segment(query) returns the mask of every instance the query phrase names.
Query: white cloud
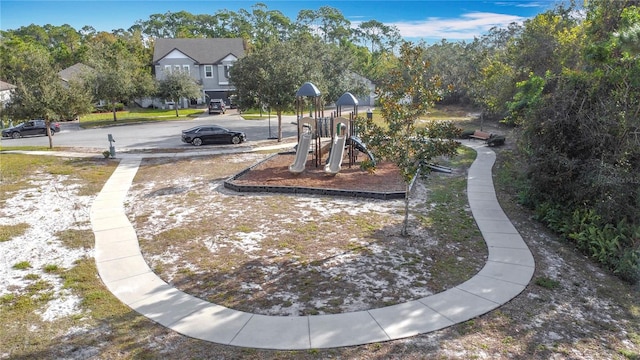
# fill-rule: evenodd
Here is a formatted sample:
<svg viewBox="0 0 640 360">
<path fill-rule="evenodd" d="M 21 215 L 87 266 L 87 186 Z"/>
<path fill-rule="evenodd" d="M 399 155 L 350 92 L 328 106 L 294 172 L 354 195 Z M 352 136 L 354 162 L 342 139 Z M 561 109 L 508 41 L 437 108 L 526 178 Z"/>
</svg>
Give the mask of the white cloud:
<svg viewBox="0 0 640 360">
<path fill-rule="evenodd" d="M 524 8 L 530 8 L 537 7 L 544 8 L 548 6 L 548 1 L 546 2 L 542 1 L 520 2 L 509 1 L 505 2 L 495 2 L 494 4 L 498 6 L 512 6 Z"/>
<path fill-rule="evenodd" d="M 475 37 L 479 37 L 486 33 L 493 27 L 505 28 L 512 23 L 521 23 L 528 18 L 513 15 L 483 12 L 472 12 L 461 15 L 459 18 L 428 18 L 422 21 L 401 22 L 387 23 L 387 25 L 395 25 L 404 39 L 436 39 L 459 40 L 471 40 Z"/>
</svg>

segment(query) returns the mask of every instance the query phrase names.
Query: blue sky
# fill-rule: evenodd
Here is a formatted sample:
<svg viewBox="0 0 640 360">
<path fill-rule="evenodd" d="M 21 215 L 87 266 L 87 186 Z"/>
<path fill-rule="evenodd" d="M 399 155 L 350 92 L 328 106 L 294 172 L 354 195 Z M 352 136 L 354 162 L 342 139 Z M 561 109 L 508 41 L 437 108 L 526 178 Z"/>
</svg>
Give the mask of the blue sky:
<svg viewBox="0 0 640 360">
<path fill-rule="evenodd" d="M 219 10 L 237 11 L 241 9 L 251 10 L 252 5 L 258 2 L 264 3 L 269 10 L 277 10 L 294 20 L 301 9 L 316 10 L 323 6 L 329 6 L 340 10 L 345 18 L 355 24 L 372 19 L 397 26 L 404 38 L 413 41 L 423 40 L 433 42 L 444 38 L 450 41 L 469 40 L 486 33 L 492 26 L 505 27 L 512 22 L 521 22 L 540 13 L 553 8 L 559 0 L 408 0 L 361 0 L 327 1 L 279 0 L 250 1 L 238 0 L 216 1 L 194 0 L 189 1 L 137 0 L 124 1 L 114 0 L 79 0 L 73 1 L 51 0 L 46 1 L 34 0 L 0 0 L 0 30 L 14 29 L 32 24 L 41 25 L 51 24 L 56 26 L 68 24 L 78 30 L 87 24 L 99 31 L 110 31 L 121 28 L 126 30 L 138 20 L 147 20 L 151 14 L 185 11 L 195 14 L 213 14 Z"/>
</svg>

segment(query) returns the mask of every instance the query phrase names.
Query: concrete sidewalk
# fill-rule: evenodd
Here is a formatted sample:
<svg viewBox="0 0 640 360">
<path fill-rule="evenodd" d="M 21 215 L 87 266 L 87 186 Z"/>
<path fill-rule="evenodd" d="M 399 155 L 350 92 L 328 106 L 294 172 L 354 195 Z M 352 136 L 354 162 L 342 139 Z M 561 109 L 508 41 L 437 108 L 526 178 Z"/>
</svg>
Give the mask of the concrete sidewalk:
<svg viewBox="0 0 640 360">
<path fill-rule="evenodd" d="M 532 278 L 535 266 L 533 257 L 527 246 L 498 203 L 492 181 L 492 167 L 495 161 L 495 153 L 482 142 L 463 142 L 464 145 L 475 149 L 478 155 L 469 170 L 467 192 L 472 213 L 488 247 L 488 261 L 482 270 L 471 279 L 447 291 L 405 303 L 371 310 L 329 315 L 296 316 L 266 316 L 238 311 L 205 301 L 180 291 L 161 280 L 148 266 L 142 256 L 135 231 L 125 214 L 124 201 L 143 156 L 173 156 L 167 154 L 123 155 L 121 162 L 93 203 L 90 216 L 95 236 L 95 257 L 99 274 L 107 288 L 120 300 L 136 311 L 162 325 L 187 336 L 217 343 L 244 347 L 291 350 L 349 346 L 397 339 L 438 330 L 482 315 L 504 304 L 522 292 Z"/>
</svg>

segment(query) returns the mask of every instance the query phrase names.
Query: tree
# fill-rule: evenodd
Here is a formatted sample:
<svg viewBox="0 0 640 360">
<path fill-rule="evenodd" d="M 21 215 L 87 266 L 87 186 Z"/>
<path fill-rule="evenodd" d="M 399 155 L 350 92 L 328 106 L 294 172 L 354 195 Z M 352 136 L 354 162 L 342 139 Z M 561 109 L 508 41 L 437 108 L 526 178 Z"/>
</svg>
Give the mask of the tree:
<svg viewBox="0 0 640 360">
<path fill-rule="evenodd" d="M 507 104 L 512 98 L 515 92 L 516 73 L 513 67 L 506 63 L 497 59 L 493 58 L 486 63 L 480 70 L 481 76 L 474 85 L 475 93 L 475 101 L 482 106 L 484 113 L 501 119 L 507 115 Z"/>
<path fill-rule="evenodd" d="M 294 28 L 290 19 L 279 11 L 275 10 L 268 10 L 266 5 L 262 3 L 257 3 L 252 6 L 252 12 L 247 14 L 247 21 L 251 24 L 252 30 L 250 38 L 251 43 L 257 48 L 261 48 L 271 43 L 286 41 L 292 33 Z"/>
<path fill-rule="evenodd" d="M 438 98 L 439 79 L 426 77 L 430 64 L 424 61 L 424 47 L 413 47 L 411 43 L 405 42 L 400 46 L 400 66 L 394 69 L 377 90 L 383 117 L 387 126 L 376 125 L 371 119 L 367 119 L 363 138 L 378 158 L 394 162 L 399 168 L 406 183 L 405 216 L 401 234 L 407 237 L 409 193 L 412 180 L 417 177 L 423 164 L 438 156 L 450 156 L 455 154 L 459 143 L 453 139 L 458 135 L 458 129 L 449 121 L 431 121 L 423 127 L 416 127 L 417 120 L 427 112 Z"/>
<path fill-rule="evenodd" d="M 14 68 L 20 71 L 13 72 L 10 81 L 17 86 L 7 107 L 7 112 L 12 116 L 19 119 L 27 119 L 40 118 L 45 119 L 47 134 L 49 138 L 49 148 L 53 147 L 52 138 L 49 125 L 50 118 L 60 114 L 65 105 L 62 98 L 64 88 L 52 64 L 49 54 L 39 46 L 32 46 L 26 45 L 20 49 L 20 52 L 14 53 L 16 63 L 12 64 Z"/>
<path fill-rule="evenodd" d="M 64 120 L 69 120 L 84 114 L 90 113 L 93 109 L 93 96 L 91 90 L 91 85 L 86 83 L 83 79 L 75 79 L 68 82 L 67 86 L 64 86 L 60 94 L 60 102 L 65 105 L 59 110 L 58 116 Z"/>
<path fill-rule="evenodd" d="M 428 46 L 425 52 L 426 59 L 431 65 L 429 69 L 431 76 L 437 76 L 441 78 L 442 82 L 441 90 L 442 98 L 441 102 L 448 103 L 469 103 L 469 85 L 477 65 L 474 61 L 473 53 L 469 51 L 470 47 L 463 43 L 458 42 L 454 43 L 443 40 L 441 42 Z"/>
<path fill-rule="evenodd" d="M 178 107 L 177 104 L 184 98 L 190 99 L 199 97 L 201 94 L 201 88 L 188 73 L 180 71 L 176 71 L 165 75 L 164 79 L 160 80 L 158 84 L 157 96 L 164 99 L 169 99 L 175 103 L 176 117 L 179 117 Z"/>
<path fill-rule="evenodd" d="M 401 40 L 401 36 L 397 27 L 386 25 L 376 20 L 369 20 L 358 25 L 356 33 L 363 38 L 364 42 L 369 42 L 371 47 L 370 51 L 373 53 L 377 50 L 378 52 L 387 51 L 392 52 L 396 45 L 400 43 Z"/>
<path fill-rule="evenodd" d="M 580 59 L 580 52 L 583 35 L 582 27 L 577 26 L 577 21 L 572 10 L 561 7 L 539 14 L 533 18 L 525 21 L 521 33 L 511 43 L 508 50 L 513 59 L 512 66 L 520 72 L 516 80 L 521 81 L 530 73 L 539 76 L 543 76 L 549 71 L 555 74 L 561 73 L 563 68 L 575 68 Z"/>
<path fill-rule="evenodd" d="M 107 33 L 99 33 L 93 40 L 91 44 L 91 65 L 96 71 L 85 80 L 88 84 L 92 84 L 94 91 L 94 97 L 95 101 L 105 100 L 112 108 L 114 121 L 117 121 L 116 104 L 125 101 L 129 101 L 152 94 L 155 89 L 154 83 L 150 73 L 150 69 L 146 64 L 144 50 L 140 48 L 139 39 L 131 38 L 116 37 Z"/>
<path fill-rule="evenodd" d="M 349 41 L 352 35 L 351 24 L 349 20 L 344 17 L 340 10 L 327 6 L 322 6 L 317 11 L 307 10 L 300 11 L 297 17 L 298 28 L 304 32 L 317 35 L 326 43 L 331 43 L 338 44 L 344 42 Z"/>
<path fill-rule="evenodd" d="M 294 108 L 298 88 L 306 81 L 319 82 L 322 78 L 320 74 L 320 65 L 315 58 L 300 55 L 309 53 L 301 50 L 305 43 L 291 41 L 282 43 L 272 44 L 249 55 L 237 61 L 230 71 L 230 80 L 237 89 L 240 110 L 264 105 L 275 111 L 278 118 L 278 141 L 282 141 L 282 113 Z"/>
</svg>

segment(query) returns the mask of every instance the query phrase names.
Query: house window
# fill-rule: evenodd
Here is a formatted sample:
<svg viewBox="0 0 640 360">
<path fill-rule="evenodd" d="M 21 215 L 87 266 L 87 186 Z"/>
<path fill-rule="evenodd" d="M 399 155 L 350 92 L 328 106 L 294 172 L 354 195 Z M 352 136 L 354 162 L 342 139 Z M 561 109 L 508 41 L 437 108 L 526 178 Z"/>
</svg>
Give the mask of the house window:
<svg viewBox="0 0 640 360">
<path fill-rule="evenodd" d="M 205 78 L 212 78 L 213 76 L 213 66 L 211 65 L 205 65 L 204 68 Z"/>
<path fill-rule="evenodd" d="M 229 75 L 229 73 L 230 65 L 220 65 L 218 66 L 219 84 L 222 85 L 228 85 L 229 83 L 228 79 Z"/>
<path fill-rule="evenodd" d="M 182 71 L 186 74 L 190 74 L 190 69 L 189 65 L 183 65 L 182 67 Z"/>
<path fill-rule="evenodd" d="M 166 74 L 170 74 L 171 72 L 171 65 L 165 65 L 164 68 L 164 73 Z"/>
<path fill-rule="evenodd" d="M 176 73 L 180 71 L 180 65 L 174 65 L 174 70 Z"/>
</svg>

